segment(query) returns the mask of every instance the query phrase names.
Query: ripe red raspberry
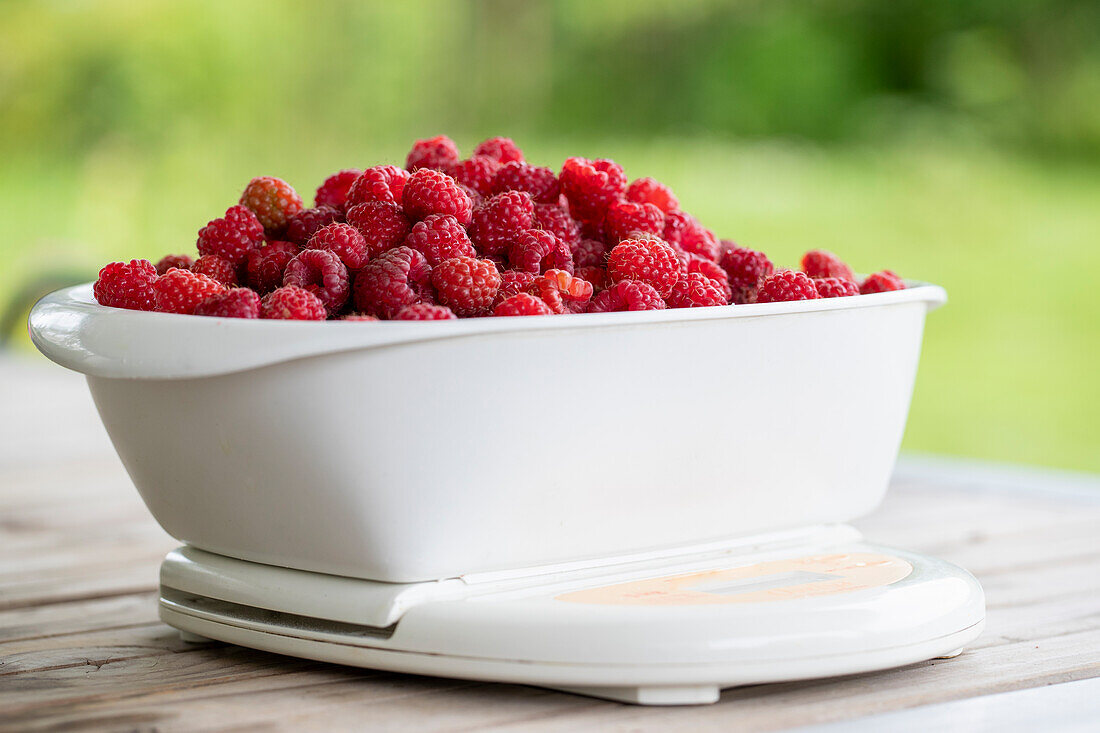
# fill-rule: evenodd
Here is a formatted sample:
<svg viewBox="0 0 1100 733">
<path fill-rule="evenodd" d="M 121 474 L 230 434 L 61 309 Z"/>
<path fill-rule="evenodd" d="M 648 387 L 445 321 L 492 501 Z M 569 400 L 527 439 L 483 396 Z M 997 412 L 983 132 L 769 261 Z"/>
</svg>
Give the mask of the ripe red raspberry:
<svg viewBox="0 0 1100 733">
<path fill-rule="evenodd" d="M 820 297 L 825 298 L 854 296 L 860 294 L 860 289 L 858 284 L 851 280 L 835 277 L 829 277 L 827 278 L 814 278 L 814 283 Z"/>
<path fill-rule="evenodd" d="M 671 293 L 665 300 L 669 308 L 682 308 L 726 305 L 727 301 L 724 293 L 717 283 L 698 272 L 688 273 L 675 284 Z"/>
<path fill-rule="evenodd" d="M 299 194 L 287 183 L 279 178 L 265 176 L 252 179 L 243 192 L 239 203 L 247 207 L 252 211 L 268 233 L 275 233 L 282 230 L 290 217 L 302 210 L 303 204 Z"/>
<path fill-rule="evenodd" d="M 652 178 L 647 177 L 634 180 L 626 189 L 625 196 L 628 201 L 639 203 L 648 203 L 657 206 L 663 213 L 667 214 L 679 209 L 679 203 L 676 197 L 668 187 Z"/>
<path fill-rule="evenodd" d="M 574 262 L 577 267 L 584 266 L 590 266 L 605 267 L 609 250 L 608 246 L 600 239 L 580 239 L 572 248 Z"/>
<path fill-rule="evenodd" d="M 623 280 L 602 291 L 593 298 L 587 312 L 592 313 L 626 311 L 659 310 L 667 307 L 665 302 L 653 287 L 643 282 L 631 280 Z"/>
<path fill-rule="evenodd" d="M 263 241 L 264 227 L 250 209 L 241 205 L 229 207 L 224 217 L 213 219 L 198 232 L 197 249 L 201 255 L 213 254 L 221 257 L 236 265 L 243 261 L 248 251 L 258 246 Z"/>
<path fill-rule="evenodd" d="M 493 137 L 482 142 L 474 149 L 474 155 L 482 155 L 494 159 L 503 164 L 515 161 L 523 162 L 525 156 L 512 139 L 504 137 Z"/>
<path fill-rule="evenodd" d="M 568 312 L 584 312 L 594 292 L 592 284 L 562 269 L 550 269 L 533 280 L 526 292 L 539 297 L 547 304 L 553 313 L 560 314 Z"/>
<path fill-rule="evenodd" d="M 100 270 L 98 278 L 93 287 L 93 295 L 100 305 L 136 310 L 151 311 L 156 307 L 154 284 L 158 278 L 156 268 L 147 260 L 134 259 L 128 263 L 118 262 L 110 263 Z"/>
<path fill-rule="evenodd" d="M 321 300 L 314 294 L 302 288 L 291 285 L 278 288 L 262 298 L 260 309 L 260 317 L 264 319 L 295 320 L 315 320 L 319 321 L 327 319 L 327 311 Z"/>
<path fill-rule="evenodd" d="M 427 303 L 417 303 L 405 307 L 395 316 L 394 320 L 415 320 L 420 321 L 457 319 L 457 317 L 451 309 L 445 306 Z"/>
<path fill-rule="evenodd" d="M 191 314 L 200 302 L 211 296 L 226 291 L 225 286 L 203 274 L 172 268 L 153 283 L 157 311 L 172 313 Z"/>
<path fill-rule="evenodd" d="M 612 203 L 608 206 L 604 223 L 605 241 L 613 245 L 631 237 L 635 232 L 653 237 L 661 237 L 664 231 L 665 216 L 659 208 L 652 204 L 621 201 Z"/>
<path fill-rule="evenodd" d="M 519 234 L 533 226 L 534 216 L 533 202 L 528 194 L 521 192 L 506 192 L 492 197 L 474 212 L 469 230 L 470 237 L 481 253 L 488 255 L 498 255 L 504 252 Z"/>
<path fill-rule="evenodd" d="M 509 248 L 508 256 L 513 269 L 521 270 L 538 274 L 550 269 L 561 269 L 572 273 L 574 268 L 571 251 L 565 244 L 550 232 L 534 229 L 529 229 L 519 235 Z"/>
<path fill-rule="evenodd" d="M 757 296 L 757 302 L 762 303 L 792 301 L 816 299 L 820 297 L 812 279 L 804 273 L 791 270 L 780 270 L 766 277 L 759 286 Z"/>
<path fill-rule="evenodd" d="M 389 250 L 369 262 L 356 276 L 354 286 L 354 302 L 356 309 L 366 314 L 385 319 L 392 318 L 405 306 L 431 300 L 431 268 L 423 254 L 409 247 L 400 246 Z"/>
<path fill-rule="evenodd" d="M 316 295 L 325 306 L 330 315 L 337 313 L 347 301 L 350 293 L 350 277 L 347 268 L 335 252 L 322 249 L 308 249 L 302 251 L 287 264 L 284 274 L 283 285 L 300 287 Z"/>
<path fill-rule="evenodd" d="M 592 284 L 595 292 L 597 293 L 605 289 L 610 283 L 608 278 L 606 268 L 598 266 L 579 266 L 575 268 L 575 276 L 580 278 Z"/>
<path fill-rule="evenodd" d="M 811 250 L 804 255 L 801 261 L 801 270 L 812 278 L 838 278 L 855 281 L 855 277 L 850 267 L 834 254 L 823 250 Z"/>
<path fill-rule="evenodd" d="M 627 239 L 615 246 L 608 255 L 607 268 L 611 281 L 633 280 L 645 282 L 653 287 L 663 297 L 667 297 L 680 276 L 680 264 L 673 249 L 663 242 L 653 239 Z"/>
<path fill-rule="evenodd" d="M 342 211 L 344 206 L 348 191 L 363 172 L 357 169 L 346 169 L 333 174 L 326 178 L 316 191 L 315 198 L 315 207 L 322 207 L 327 206 Z"/>
<path fill-rule="evenodd" d="M 679 247 L 690 253 L 697 254 L 711 260 L 716 260 L 719 253 L 719 246 L 717 237 L 689 214 L 681 211 L 674 211 L 667 215 L 665 220 L 664 239 L 671 244 Z"/>
<path fill-rule="evenodd" d="M 360 269 L 367 263 L 370 254 L 367 241 L 356 227 L 346 223 L 332 223 L 321 228 L 312 236 L 307 245 L 307 249 L 323 250 L 330 251 L 338 257 L 348 270 L 353 271 Z"/>
<path fill-rule="evenodd" d="M 552 233 L 572 249 L 575 244 L 580 241 L 580 232 L 578 224 L 569 214 L 567 210 L 556 204 L 535 204 L 534 211 L 534 227 Z"/>
<path fill-rule="evenodd" d="M 351 313 L 341 317 L 339 320 L 362 322 L 377 322 L 380 320 L 375 316 L 356 313 Z"/>
<path fill-rule="evenodd" d="M 403 169 L 390 165 L 380 165 L 367 169 L 357 178 L 348 191 L 344 205 L 346 211 L 350 210 L 353 206 L 364 203 L 377 202 L 396 204 L 401 204 L 405 182 L 409 177 L 409 173 Z"/>
<path fill-rule="evenodd" d="M 244 280 L 247 285 L 262 295 L 280 286 L 287 263 L 298 254 L 299 248 L 291 242 L 273 240 L 258 248 L 249 251 L 244 264 Z"/>
<path fill-rule="evenodd" d="M 889 270 L 885 270 L 873 274 L 867 277 L 860 286 L 860 293 L 865 294 L 884 292 L 905 289 L 904 281 L 895 273 Z"/>
<path fill-rule="evenodd" d="M 384 202 L 370 202 L 356 205 L 347 211 L 347 223 L 355 227 L 363 237 L 367 246 L 370 259 L 401 244 L 409 233 L 412 225 L 408 218 L 397 204 Z"/>
<path fill-rule="evenodd" d="M 444 170 L 459 161 L 460 156 L 455 142 L 445 135 L 441 135 L 436 137 L 415 142 L 406 159 L 406 168 L 411 172 L 421 168 Z"/>
<path fill-rule="evenodd" d="M 288 221 L 285 233 L 286 240 L 293 242 L 303 248 L 311 237 L 321 228 L 333 222 L 343 221 L 343 213 L 332 206 L 323 205 L 315 208 L 305 209 L 291 217 Z"/>
<path fill-rule="evenodd" d="M 494 301 L 494 305 L 498 304 L 507 298 L 518 293 L 526 291 L 527 287 L 534 281 L 537 276 L 535 273 L 509 269 L 501 272 L 501 283 Z"/>
<path fill-rule="evenodd" d="M 554 312 L 548 304 L 540 298 L 528 293 L 517 293 L 506 298 L 496 305 L 493 316 L 503 317 L 508 316 L 523 316 L 552 315 Z"/>
<path fill-rule="evenodd" d="M 729 285 L 726 272 L 716 262 L 694 254 L 684 253 L 681 261 L 683 273 L 698 273 L 712 280 L 723 293 L 725 303 L 730 303 L 733 294 L 732 289 Z"/>
<path fill-rule="evenodd" d="M 205 275 L 228 287 L 236 286 L 238 282 L 237 267 L 223 258 L 216 255 L 204 255 L 196 261 L 190 269 L 193 272 Z"/>
<path fill-rule="evenodd" d="M 471 222 L 472 202 L 469 196 L 454 179 L 440 171 L 428 168 L 421 168 L 411 175 L 404 188 L 402 202 L 405 213 L 411 220 L 418 220 L 434 214 L 448 214 L 453 216 L 464 226 Z"/>
<path fill-rule="evenodd" d="M 476 258 L 477 254 L 465 230 L 455 217 L 448 215 L 432 215 L 415 224 L 404 240 L 404 245 L 420 251 L 432 267 L 447 259 L 463 256 Z"/>
<path fill-rule="evenodd" d="M 450 175 L 460 184 L 476 192 L 482 196 L 491 196 L 494 177 L 501 166 L 497 160 L 486 156 L 476 155 L 468 159 L 459 162 L 451 166 L 445 171 Z"/>
<path fill-rule="evenodd" d="M 741 247 L 735 246 L 724 253 L 719 263 L 728 275 L 728 282 L 733 292 L 732 303 L 748 303 L 755 302 L 758 284 L 766 277 L 774 273 L 774 266 L 764 253 Z"/>
<path fill-rule="evenodd" d="M 569 158 L 564 162 L 559 181 L 561 189 L 569 202 L 571 212 L 575 218 L 591 222 L 601 222 L 609 204 L 621 198 L 626 186 L 626 179 L 621 167 L 612 161 L 603 159 L 589 160 L 582 158 Z"/>
<path fill-rule="evenodd" d="M 167 255 L 159 260 L 156 265 L 156 270 L 158 275 L 163 274 L 172 267 L 190 270 L 194 262 L 193 258 L 187 255 L 180 255 Z"/>
<path fill-rule="evenodd" d="M 493 180 L 492 193 L 500 193 L 511 190 L 528 192 L 535 202 L 548 204 L 557 203 L 560 192 L 558 179 L 553 170 L 549 168 L 529 165 L 523 162 L 514 161 L 503 165 L 497 172 Z"/>
<path fill-rule="evenodd" d="M 495 266 L 490 260 L 481 260 L 471 257 L 457 257 L 446 260 L 433 269 L 431 277 L 439 302 L 451 308 L 458 316 L 463 317 L 478 315 L 488 311 L 501 284 L 502 279 Z"/>
<path fill-rule="evenodd" d="M 194 315 L 228 318 L 239 318 L 254 319 L 259 318 L 260 306 L 260 296 L 249 288 L 233 288 L 224 292 L 215 294 L 202 301 L 194 310 Z"/>
</svg>

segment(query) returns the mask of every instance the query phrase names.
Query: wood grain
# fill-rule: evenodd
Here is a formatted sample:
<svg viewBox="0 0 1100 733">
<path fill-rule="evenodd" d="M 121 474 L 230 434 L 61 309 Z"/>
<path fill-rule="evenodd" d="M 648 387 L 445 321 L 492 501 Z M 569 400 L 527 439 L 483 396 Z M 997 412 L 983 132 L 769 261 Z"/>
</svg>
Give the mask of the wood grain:
<svg viewBox="0 0 1100 733">
<path fill-rule="evenodd" d="M 110 449 L 80 379 L 65 372 L 0 360 L 0 385 L 25 378 L 24 389 L 6 388 L 1 396 L 15 403 L 12 414 L 44 428 L 42 403 L 66 426 L 46 451 L 41 432 L 6 430 L 0 448 L 0 730 L 208 730 L 213 729 L 507 731 L 582 730 L 761 731 L 845 719 L 943 701 L 1100 676 L 1100 480 L 1049 478 L 1058 491 L 1049 491 L 1040 472 L 1024 472 L 1025 481 L 969 464 L 902 471 L 882 508 L 859 524 L 869 539 L 943 557 L 966 567 L 984 583 L 988 607 L 987 632 L 961 656 L 874 674 L 726 690 L 717 705 L 680 709 L 638 708 L 527 687 L 390 674 L 317 663 L 220 644 L 187 645 L 156 618 L 155 593 L 158 561 L 175 544 L 150 518 Z"/>
</svg>

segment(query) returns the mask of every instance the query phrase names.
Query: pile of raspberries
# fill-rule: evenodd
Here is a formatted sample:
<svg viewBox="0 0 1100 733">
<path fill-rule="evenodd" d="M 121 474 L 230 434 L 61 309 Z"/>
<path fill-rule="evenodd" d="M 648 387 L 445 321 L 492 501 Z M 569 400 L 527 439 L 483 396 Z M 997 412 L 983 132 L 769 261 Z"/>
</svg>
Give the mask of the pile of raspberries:
<svg viewBox="0 0 1100 733">
<path fill-rule="evenodd" d="M 389 165 L 339 171 L 322 182 L 309 209 L 289 184 L 273 176 L 252 179 L 236 204 L 198 231 L 197 256 L 168 255 L 155 265 L 146 260 L 111 263 L 101 270 L 93 290 L 99 304 L 129 309 L 224 317 L 308 320 L 439 320 L 460 317 L 541 315 L 665 309 L 851 296 L 905 288 L 899 276 L 887 270 L 858 281 L 849 266 L 829 252 L 814 249 L 803 257 L 800 271 L 776 269 L 765 254 L 720 239 L 681 207 L 671 189 L 650 177 L 628 182 L 621 166 L 608 159 L 567 158 L 560 171 L 527 163 L 521 150 L 508 138 L 493 138 L 480 143 L 469 158 L 461 159 L 453 140 L 443 136 L 415 142 L 404 169 Z"/>
</svg>

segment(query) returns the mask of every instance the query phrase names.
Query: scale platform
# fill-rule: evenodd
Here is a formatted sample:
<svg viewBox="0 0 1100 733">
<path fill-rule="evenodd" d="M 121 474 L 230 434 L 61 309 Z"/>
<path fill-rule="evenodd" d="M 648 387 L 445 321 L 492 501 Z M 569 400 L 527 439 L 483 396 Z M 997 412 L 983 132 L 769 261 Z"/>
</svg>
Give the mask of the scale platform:
<svg viewBox="0 0 1100 733">
<path fill-rule="evenodd" d="M 725 687 L 876 671 L 958 653 L 981 633 L 985 618 L 984 593 L 975 578 L 963 569 L 934 558 L 865 543 L 857 531 L 843 524 L 609 559 L 404 584 L 386 583 L 287 569 L 220 556 L 186 546 L 169 553 L 161 566 L 160 617 L 190 641 L 213 639 L 282 654 L 379 670 L 540 686 L 636 704 L 671 705 L 712 703 Z"/>
</svg>

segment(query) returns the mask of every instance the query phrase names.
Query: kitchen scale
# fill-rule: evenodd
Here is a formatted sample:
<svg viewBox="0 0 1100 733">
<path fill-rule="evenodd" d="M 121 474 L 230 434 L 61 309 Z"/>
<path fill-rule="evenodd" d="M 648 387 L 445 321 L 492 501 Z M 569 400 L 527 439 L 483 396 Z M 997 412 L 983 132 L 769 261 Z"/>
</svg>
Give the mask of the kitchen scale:
<svg viewBox="0 0 1100 733">
<path fill-rule="evenodd" d="M 983 590 L 966 570 L 934 558 L 865 543 L 858 531 L 846 525 L 825 526 L 588 561 L 497 572 L 484 572 L 427 582 L 389 583 L 289 569 L 236 559 L 185 546 L 170 553 L 161 566 L 160 616 L 188 641 L 213 639 L 286 655 L 388 671 L 540 686 L 634 704 L 669 705 L 713 703 L 725 687 L 867 672 L 956 655 L 982 632 L 985 614 Z"/>
</svg>

